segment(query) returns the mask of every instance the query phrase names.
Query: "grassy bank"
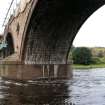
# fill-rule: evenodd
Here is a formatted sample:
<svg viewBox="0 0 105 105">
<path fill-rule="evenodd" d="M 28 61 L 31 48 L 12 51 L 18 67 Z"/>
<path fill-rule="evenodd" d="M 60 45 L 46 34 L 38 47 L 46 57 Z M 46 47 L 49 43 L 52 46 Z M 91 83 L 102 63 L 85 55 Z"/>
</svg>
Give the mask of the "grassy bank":
<svg viewBox="0 0 105 105">
<path fill-rule="evenodd" d="M 84 69 L 97 68 L 105 68 L 105 64 L 97 64 L 85 65 L 73 64 L 73 68 L 76 69 Z"/>
</svg>

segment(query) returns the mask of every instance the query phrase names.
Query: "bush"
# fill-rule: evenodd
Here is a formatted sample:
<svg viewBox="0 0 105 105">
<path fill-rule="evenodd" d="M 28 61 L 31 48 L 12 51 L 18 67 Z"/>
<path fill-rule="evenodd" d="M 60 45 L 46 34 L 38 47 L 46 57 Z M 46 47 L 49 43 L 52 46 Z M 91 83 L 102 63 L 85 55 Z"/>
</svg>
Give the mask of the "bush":
<svg viewBox="0 0 105 105">
<path fill-rule="evenodd" d="M 92 61 L 92 57 L 91 50 L 89 48 L 83 47 L 78 47 L 74 49 L 72 53 L 73 59 L 74 64 L 83 64 L 87 65 L 91 63 Z"/>
<path fill-rule="evenodd" d="M 99 57 L 92 57 L 92 64 L 100 64 L 101 62 Z"/>
<path fill-rule="evenodd" d="M 105 57 L 102 58 L 98 57 L 93 57 L 92 59 L 92 63 L 95 64 L 105 64 Z"/>
</svg>

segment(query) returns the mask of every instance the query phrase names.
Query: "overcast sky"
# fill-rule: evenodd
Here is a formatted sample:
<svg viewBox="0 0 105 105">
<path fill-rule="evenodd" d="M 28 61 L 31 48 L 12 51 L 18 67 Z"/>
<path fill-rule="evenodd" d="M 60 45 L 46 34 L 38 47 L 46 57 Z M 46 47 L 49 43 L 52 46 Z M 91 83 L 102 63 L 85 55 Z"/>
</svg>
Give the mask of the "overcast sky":
<svg viewBox="0 0 105 105">
<path fill-rule="evenodd" d="M 11 1 L 12 0 L 1 0 L 0 3 L 0 33 L 3 31 L 2 26 L 6 13 L 9 7 L 9 5 Z"/>
<path fill-rule="evenodd" d="M 75 46 L 80 46 L 93 47 L 97 47 L 102 46 L 100 47 L 105 47 L 105 6 L 103 6 L 90 16 L 87 20 L 83 25 L 76 36 L 76 37 L 73 44 Z"/>
<path fill-rule="evenodd" d="M 102 7 L 96 11 L 93 15 L 91 15 L 88 19 L 83 25 L 76 36 L 75 40 L 74 41 L 73 45 L 78 46 L 90 46 L 88 47 L 100 46 L 105 47 L 105 6 Z M 10 4 L 12 0 L 1 0 L 0 3 L 0 33 L 4 32 L 3 31 L 3 29 L 2 25 L 7 12 Z M 15 1 L 14 5 L 15 3 L 16 5 L 16 1 L 18 2 L 21 0 L 16 0 Z"/>
<path fill-rule="evenodd" d="M 0 34 L 3 33 L 3 28 L 5 27 L 2 27 L 3 23 L 5 17 L 7 12 L 12 0 L 0 0 Z M 14 0 L 14 3 L 11 10 L 9 14 L 11 14 L 14 7 L 15 8 L 16 7 L 16 3 L 19 3 L 20 0 Z"/>
</svg>

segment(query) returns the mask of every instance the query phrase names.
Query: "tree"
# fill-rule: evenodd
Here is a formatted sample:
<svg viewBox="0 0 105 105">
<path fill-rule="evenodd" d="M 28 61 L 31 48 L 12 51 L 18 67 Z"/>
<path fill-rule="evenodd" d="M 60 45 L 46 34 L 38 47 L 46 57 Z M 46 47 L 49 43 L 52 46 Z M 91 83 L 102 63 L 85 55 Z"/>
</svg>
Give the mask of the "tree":
<svg viewBox="0 0 105 105">
<path fill-rule="evenodd" d="M 98 55 L 97 56 L 101 58 L 105 56 L 104 55 L 103 51 L 99 51 Z"/>
<path fill-rule="evenodd" d="M 92 59 L 92 57 L 91 50 L 89 48 L 83 47 L 78 47 L 74 49 L 72 53 L 73 59 L 74 64 L 83 64 L 87 65 L 91 63 Z"/>
</svg>

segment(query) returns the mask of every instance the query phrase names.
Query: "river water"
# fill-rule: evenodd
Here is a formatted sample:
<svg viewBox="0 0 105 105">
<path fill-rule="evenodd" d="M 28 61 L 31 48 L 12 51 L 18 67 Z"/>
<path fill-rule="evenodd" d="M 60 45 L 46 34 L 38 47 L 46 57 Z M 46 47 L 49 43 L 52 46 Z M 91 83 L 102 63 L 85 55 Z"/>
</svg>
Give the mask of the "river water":
<svg viewBox="0 0 105 105">
<path fill-rule="evenodd" d="M 27 65 L 28 66 L 17 65 L 19 66 L 15 65 L 9 66 L 4 65 L 0 66 L 0 105 L 105 105 L 105 68 L 89 69 L 83 70 L 77 69 L 79 70 L 72 70 L 70 66 L 68 65 L 59 65 L 61 66 L 56 65 L 46 66 L 40 65 L 34 66 L 36 65 L 31 66 Z"/>
</svg>

